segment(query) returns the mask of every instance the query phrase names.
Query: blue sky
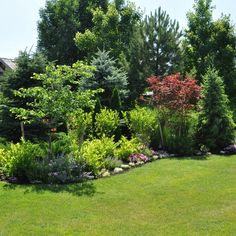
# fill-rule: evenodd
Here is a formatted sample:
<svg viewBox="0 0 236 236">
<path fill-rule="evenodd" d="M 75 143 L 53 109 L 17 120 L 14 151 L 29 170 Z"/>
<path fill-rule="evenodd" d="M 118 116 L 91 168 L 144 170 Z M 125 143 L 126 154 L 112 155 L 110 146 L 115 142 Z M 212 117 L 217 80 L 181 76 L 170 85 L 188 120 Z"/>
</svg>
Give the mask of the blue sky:
<svg viewBox="0 0 236 236">
<path fill-rule="evenodd" d="M 45 5 L 46 0 L 0 0 L 0 57 L 13 58 L 17 56 L 19 51 L 32 48 L 34 49 L 37 43 L 37 22 L 39 19 L 39 15 L 38 13 L 39 9 Z M 149 13 L 149 12 L 154 10 L 161 6 L 164 11 L 165 9 L 172 19 L 178 20 L 182 28 L 186 26 L 186 15 L 187 11 L 191 10 L 194 0 L 132 0 L 138 6 L 142 9 L 145 9 L 145 13 Z M 213 5 L 216 5 L 216 9 L 214 12 L 214 17 L 216 18 L 220 17 L 222 11 L 225 14 L 231 14 L 232 23 L 236 24 L 235 0 L 213 0 Z"/>
</svg>

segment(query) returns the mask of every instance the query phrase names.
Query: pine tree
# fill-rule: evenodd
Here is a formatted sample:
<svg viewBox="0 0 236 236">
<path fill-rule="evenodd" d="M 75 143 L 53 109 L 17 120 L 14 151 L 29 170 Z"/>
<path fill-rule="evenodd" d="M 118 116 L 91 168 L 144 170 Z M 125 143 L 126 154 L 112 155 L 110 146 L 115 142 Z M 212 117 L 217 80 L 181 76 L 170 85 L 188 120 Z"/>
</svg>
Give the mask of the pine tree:
<svg viewBox="0 0 236 236">
<path fill-rule="evenodd" d="M 203 97 L 200 104 L 201 106 L 201 111 L 199 116 L 197 134 L 197 141 L 200 146 L 203 145 L 207 148 L 213 151 L 219 150 L 227 145 L 231 144 L 234 140 L 234 129 L 235 125 L 232 117 L 232 113 L 229 109 L 228 105 L 229 101 L 224 89 L 224 84 L 221 77 L 220 77 L 215 69 L 208 69 L 207 74 L 202 78 L 204 79 L 203 88 Z"/>
<path fill-rule="evenodd" d="M 143 23 L 142 30 L 142 36 L 144 44 L 143 52 L 144 60 L 145 68 L 145 64 L 149 72 L 149 75 L 164 76 L 162 75 L 172 74 L 178 71 L 179 64 L 181 55 L 179 46 L 180 42 L 180 38 L 182 34 L 179 30 L 179 26 L 178 22 L 171 20 L 168 14 L 159 7 L 158 10 L 149 16 L 146 17 Z"/>
</svg>

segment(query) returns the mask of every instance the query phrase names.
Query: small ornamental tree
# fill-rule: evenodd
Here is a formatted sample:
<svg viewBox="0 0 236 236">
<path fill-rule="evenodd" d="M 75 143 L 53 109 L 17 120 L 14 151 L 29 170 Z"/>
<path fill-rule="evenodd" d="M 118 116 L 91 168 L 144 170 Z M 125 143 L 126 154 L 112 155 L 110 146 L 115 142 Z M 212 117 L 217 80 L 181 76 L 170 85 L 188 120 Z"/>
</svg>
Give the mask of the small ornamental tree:
<svg viewBox="0 0 236 236">
<path fill-rule="evenodd" d="M 81 90 L 81 81 L 92 76 L 95 69 L 94 67 L 85 65 L 79 61 L 71 66 L 55 66 L 53 65 L 47 66 L 44 74 L 34 74 L 33 79 L 41 81 L 41 86 L 37 86 L 30 88 L 22 88 L 16 91 L 15 94 L 20 97 L 26 98 L 27 97 L 32 99 L 27 104 L 27 108 L 19 107 L 11 108 L 11 112 L 20 120 L 26 123 L 32 123 L 38 120 L 40 120 L 46 123 L 50 131 L 54 130 L 63 122 L 67 123 L 70 119 L 70 115 L 79 110 L 82 109 L 94 106 L 95 100 L 93 100 L 94 95 L 100 90 Z M 51 132 L 49 132 L 49 150 L 50 152 Z"/>
<path fill-rule="evenodd" d="M 232 113 L 229 109 L 228 105 L 229 101 L 224 89 L 224 84 L 221 78 L 216 70 L 212 69 L 209 69 L 204 77 L 203 89 L 202 94 L 203 98 L 200 103 L 201 107 L 201 110 L 198 121 L 197 140 L 199 145 L 203 146 L 212 151 L 219 150 L 227 145 L 231 144 L 234 140 L 234 129 L 235 125 L 232 117 Z"/>
<path fill-rule="evenodd" d="M 185 144 L 180 142 L 187 138 L 189 130 L 189 121 L 188 112 L 194 109 L 200 97 L 200 86 L 198 86 L 196 81 L 188 77 L 182 80 L 179 73 L 164 77 L 162 80 L 158 77 L 154 76 L 147 79 L 149 85 L 149 89 L 154 93 L 151 96 L 151 103 L 158 108 L 159 112 L 159 119 L 158 117 L 160 133 L 161 141 L 162 148 L 164 145 L 164 136 L 167 136 L 166 131 L 168 130 L 170 138 L 174 140 L 175 144 L 172 144 L 178 147 Z M 175 143 L 178 142 L 178 144 Z"/>
<path fill-rule="evenodd" d="M 194 108 L 198 101 L 200 97 L 200 86 L 198 86 L 196 80 L 187 77 L 183 80 L 180 79 L 180 75 L 178 72 L 177 74 L 164 77 L 163 81 L 158 77 L 154 76 L 147 79 L 149 85 L 149 89 L 153 92 L 152 98 L 152 102 L 158 107 L 163 106 L 173 111 L 177 111 L 183 113 L 190 109 Z"/>
</svg>

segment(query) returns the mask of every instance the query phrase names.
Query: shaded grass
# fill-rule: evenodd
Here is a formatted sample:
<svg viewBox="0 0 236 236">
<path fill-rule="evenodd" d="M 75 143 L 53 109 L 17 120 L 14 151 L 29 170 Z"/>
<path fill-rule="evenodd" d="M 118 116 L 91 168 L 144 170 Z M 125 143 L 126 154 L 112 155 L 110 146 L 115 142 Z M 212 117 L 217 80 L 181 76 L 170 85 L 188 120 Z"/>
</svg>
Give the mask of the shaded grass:
<svg viewBox="0 0 236 236">
<path fill-rule="evenodd" d="M 236 235 L 236 156 L 213 156 L 204 160 L 186 158 L 180 159 L 167 159 L 155 162 L 114 177 L 101 179 L 78 184 L 64 185 L 34 185 L 11 185 L 0 182 L 0 235 L 101 235 L 148 235 Z"/>
</svg>

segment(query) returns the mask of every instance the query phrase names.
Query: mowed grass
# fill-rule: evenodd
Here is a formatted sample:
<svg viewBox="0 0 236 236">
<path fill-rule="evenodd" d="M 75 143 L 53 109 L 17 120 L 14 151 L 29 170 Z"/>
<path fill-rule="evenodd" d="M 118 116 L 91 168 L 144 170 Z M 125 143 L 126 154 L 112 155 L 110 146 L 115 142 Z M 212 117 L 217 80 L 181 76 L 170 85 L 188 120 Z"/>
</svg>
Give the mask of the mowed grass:
<svg viewBox="0 0 236 236">
<path fill-rule="evenodd" d="M 0 235 L 6 236 L 23 235 L 87 235 L 92 236 L 99 235 L 103 236 L 117 235 L 121 236 L 136 235 L 158 236 L 163 235 L 236 235 L 236 156 L 213 156 L 204 160 L 185 159 L 181 160 L 173 159 L 167 159 L 148 164 L 120 175 L 79 184 L 56 186 L 39 186 L 11 185 L 4 183 L 0 183 Z"/>
</svg>

